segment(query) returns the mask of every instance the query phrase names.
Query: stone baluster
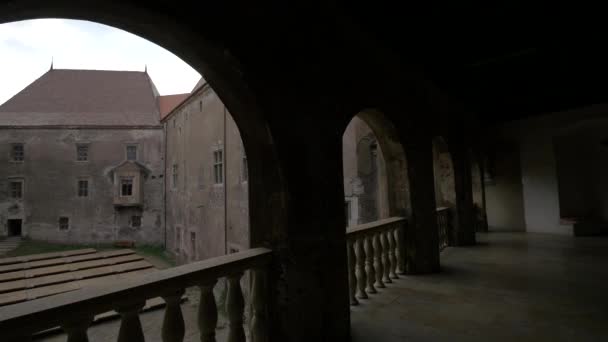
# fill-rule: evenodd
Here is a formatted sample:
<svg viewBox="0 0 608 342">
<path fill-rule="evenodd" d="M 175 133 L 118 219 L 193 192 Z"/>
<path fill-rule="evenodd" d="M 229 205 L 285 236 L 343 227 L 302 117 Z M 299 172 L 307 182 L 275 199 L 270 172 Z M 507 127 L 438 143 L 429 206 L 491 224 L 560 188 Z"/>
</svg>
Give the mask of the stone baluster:
<svg viewBox="0 0 608 342">
<path fill-rule="evenodd" d="M 184 290 L 181 290 L 162 296 L 166 303 L 165 312 L 162 329 L 162 342 L 182 342 L 185 334 L 185 325 L 180 305 L 182 296 L 184 294 Z"/>
<path fill-rule="evenodd" d="M 83 316 L 76 320 L 71 320 L 63 323 L 61 326 L 66 333 L 68 342 L 88 342 L 88 337 L 87 332 L 88 328 L 93 320 L 93 316 Z"/>
<path fill-rule="evenodd" d="M 240 282 L 243 273 L 235 273 L 227 277 L 228 281 L 228 290 L 226 299 L 226 303 L 228 319 L 228 335 L 227 342 L 245 342 L 245 335 L 243 325 L 244 300 Z"/>
<path fill-rule="evenodd" d="M 145 341 L 139 316 L 140 311 L 145 306 L 145 301 L 143 301 L 117 307 L 116 311 L 121 315 L 121 322 L 117 342 L 143 342 Z"/>
<path fill-rule="evenodd" d="M 367 280 L 366 292 L 370 294 L 375 294 L 377 292 L 374 286 L 375 278 L 375 272 L 373 264 L 374 254 L 373 246 L 372 241 L 372 236 L 373 235 L 369 234 L 363 237 L 364 241 L 364 249 L 366 257 L 365 262 L 365 269 Z"/>
<path fill-rule="evenodd" d="M 375 233 L 372 238 L 372 242 L 374 250 L 374 257 L 375 279 L 375 288 L 386 288 L 382 279 L 384 274 L 384 270 L 382 260 L 382 251 L 380 239 L 380 233 Z"/>
<path fill-rule="evenodd" d="M 358 301 L 356 297 L 357 287 L 356 266 L 355 243 L 355 239 L 349 238 L 347 240 L 347 250 L 348 266 L 349 286 L 349 290 L 350 304 L 354 306 L 354 305 L 358 305 Z"/>
<path fill-rule="evenodd" d="M 405 274 L 404 245 L 401 233 L 402 232 L 401 228 L 404 223 L 397 223 L 393 230 L 393 234 L 396 244 L 395 252 L 395 256 L 397 260 L 397 268 L 398 274 Z"/>
<path fill-rule="evenodd" d="M 389 245 L 386 234 L 384 232 L 380 232 L 379 235 L 382 251 L 382 258 L 383 270 L 382 279 L 385 284 L 388 283 L 392 283 L 392 281 L 389 274 L 390 272 L 390 261 L 388 255 Z"/>
<path fill-rule="evenodd" d="M 198 313 L 198 322 L 200 333 L 200 342 L 216 342 L 215 335 L 218 316 L 215 298 L 213 293 L 213 289 L 217 281 L 216 279 L 211 281 L 203 283 L 199 286 L 200 290 L 200 299 Z"/>
<path fill-rule="evenodd" d="M 357 297 L 360 299 L 366 299 L 368 298 L 367 294 L 365 290 L 367 284 L 367 280 L 366 273 L 364 267 L 366 258 L 365 251 L 363 245 L 364 243 L 363 238 L 358 237 L 355 243 L 356 265 L 357 289 Z"/>
<path fill-rule="evenodd" d="M 394 239 L 394 235 L 390 226 L 385 232 L 389 246 L 388 255 L 390 267 L 389 268 L 389 274 L 390 278 L 395 279 L 399 278 L 398 277 L 396 273 L 397 263 L 396 255 L 395 254 L 396 246 L 396 242 Z"/>
<path fill-rule="evenodd" d="M 250 334 L 251 342 L 268 342 L 268 324 L 267 319 L 268 315 L 267 310 L 267 292 L 268 290 L 266 282 L 267 278 L 267 271 L 263 268 L 256 268 L 251 271 L 252 279 L 251 304 L 252 310 L 252 315 L 250 323 Z"/>
</svg>

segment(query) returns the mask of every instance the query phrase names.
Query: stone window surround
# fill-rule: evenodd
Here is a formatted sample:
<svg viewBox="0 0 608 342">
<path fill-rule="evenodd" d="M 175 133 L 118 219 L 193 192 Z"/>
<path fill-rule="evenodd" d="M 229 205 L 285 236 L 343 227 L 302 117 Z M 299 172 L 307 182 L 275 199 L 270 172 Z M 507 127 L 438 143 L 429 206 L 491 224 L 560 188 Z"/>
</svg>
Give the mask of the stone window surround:
<svg viewBox="0 0 608 342">
<path fill-rule="evenodd" d="M 212 152 L 213 158 L 213 182 L 214 186 L 224 186 L 224 150 L 223 145 L 218 145 L 214 147 Z"/>
<path fill-rule="evenodd" d="M 90 151 L 90 142 L 87 142 L 83 141 L 81 142 L 77 142 L 75 146 L 76 146 L 76 162 L 83 163 L 85 163 L 89 161 Z M 84 151 L 84 158 L 81 158 L 81 148 L 85 148 Z"/>
<path fill-rule="evenodd" d="M 9 156 L 9 161 L 13 163 L 23 163 L 25 159 L 25 143 L 17 141 L 15 141 L 10 143 Z M 15 150 L 19 145 L 21 148 L 20 155 L 21 153 L 20 159 L 16 159 L 15 156 Z"/>
<path fill-rule="evenodd" d="M 134 184 L 134 178 L 132 177 L 120 177 L 120 187 L 119 189 L 120 193 L 120 197 L 129 197 L 133 196 Z"/>
<path fill-rule="evenodd" d="M 58 221 L 58 229 L 61 231 L 66 231 L 70 230 L 71 227 L 70 222 L 70 217 L 66 215 L 64 216 L 59 216 Z"/>
<path fill-rule="evenodd" d="M 76 187 L 77 196 L 80 198 L 88 198 L 90 194 L 90 188 L 91 190 L 90 183 L 91 183 L 89 177 L 85 176 L 77 178 Z M 86 186 L 83 188 L 81 188 L 82 183 L 80 182 L 86 182 Z M 85 189 L 83 192 L 80 190 Z"/>
<path fill-rule="evenodd" d="M 25 191 L 25 182 L 24 178 L 20 177 L 10 177 L 8 180 L 8 190 L 10 199 L 19 201 L 23 200 L 24 195 Z M 20 183 L 19 196 L 14 196 L 13 191 L 13 184 L 17 184 L 15 183 Z"/>
<path fill-rule="evenodd" d="M 125 144 L 125 160 L 132 161 L 137 161 L 139 157 L 140 152 L 140 148 L 138 143 L 134 142 L 129 142 Z M 135 155 L 134 158 L 129 158 L 130 150 L 131 149 L 133 149 L 134 147 L 134 151 Z"/>
</svg>

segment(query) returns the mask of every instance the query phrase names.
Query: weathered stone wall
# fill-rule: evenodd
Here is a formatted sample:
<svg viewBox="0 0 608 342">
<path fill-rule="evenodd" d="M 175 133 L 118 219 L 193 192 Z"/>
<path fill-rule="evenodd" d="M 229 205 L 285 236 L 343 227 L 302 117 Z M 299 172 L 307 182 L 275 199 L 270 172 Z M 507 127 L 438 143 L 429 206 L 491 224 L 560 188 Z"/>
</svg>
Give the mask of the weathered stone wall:
<svg viewBox="0 0 608 342">
<path fill-rule="evenodd" d="M 209 88 L 205 88 L 189 99 L 172 114 L 164 123 L 166 138 L 166 184 L 167 250 L 173 253 L 178 261 L 184 263 L 225 254 L 226 250 L 241 250 L 249 246 L 248 182 L 244 178 L 244 153 L 242 141 L 235 123 L 216 94 Z M 214 175 L 214 150 L 223 149 L 225 176 L 224 184 L 215 184 Z M 177 183 L 173 182 L 173 167 L 177 165 Z M 225 233 L 229 239 L 226 245 Z"/>
<path fill-rule="evenodd" d="M 142 244 L 163 244 L 163 191 L 162 130 L 158 129 L 3 129 L 0 133 L 0 207 L 0 235 L 7 235 L 7 219 L 23 219 L 22 234 L 33 239 L 70 243 L 108 243 L 118 240 L 133 240 Z M 111 171 L 125 161 L 127 144 L 136 144 L 138 148 L 138 162 L 147 169 L 148 175 L 143 182 L 143 206 L 139 209 L 116 209 L 113 202 L 114 195 L 118 188 L 114 186 Z M 24 191 L 22 200 L 11 199 L 9 192 L 9 179 L 24 179 Z M 23 143 L 25 147 L 25 162 L 11 162 L 11 143 Z M 89 147 L 88 162 L 76 161 L 76 143 L 87 143 Z M 78 179 L 89 180 L 88 197 L 78 197 Z M 58 224 L 59 216 L 69 217 L 69 230 L 60 230 Z M 130 218 L 134 215 L 142 216 L 141 226 L 135 228 L 130 226 Z"/>
<path fill-rule="evenodd" d="M 435 195 L 437 207 L 454 207 L 456 203 L 456 198 L 454 172 L 454 168 L 452 158 L 447 145 L 442 138 L 438 137 L 433 140 L 433 162 L 435 186 Z"/>
</svg>

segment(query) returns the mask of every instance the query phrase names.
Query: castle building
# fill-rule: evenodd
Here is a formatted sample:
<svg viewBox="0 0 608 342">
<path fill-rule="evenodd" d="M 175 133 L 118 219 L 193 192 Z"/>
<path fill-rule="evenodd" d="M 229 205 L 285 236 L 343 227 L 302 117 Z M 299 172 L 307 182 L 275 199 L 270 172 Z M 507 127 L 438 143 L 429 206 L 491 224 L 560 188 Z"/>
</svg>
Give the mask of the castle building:
<svg viewBox="0 0 608 342">
<path fill-rule="evenodd" d="M 0 236 L 20 235 L 35 239 L 71 243 L 106 243 L 125 240 L 146 244 L 162 244 L 164 237 L 163 187 L 163 131 L 160 123 L 159 96 L 154 84 L 146 72 L 85 70 L 61 70 L 52 68 L 0 107 L 0 214 Z"/>
</svg>

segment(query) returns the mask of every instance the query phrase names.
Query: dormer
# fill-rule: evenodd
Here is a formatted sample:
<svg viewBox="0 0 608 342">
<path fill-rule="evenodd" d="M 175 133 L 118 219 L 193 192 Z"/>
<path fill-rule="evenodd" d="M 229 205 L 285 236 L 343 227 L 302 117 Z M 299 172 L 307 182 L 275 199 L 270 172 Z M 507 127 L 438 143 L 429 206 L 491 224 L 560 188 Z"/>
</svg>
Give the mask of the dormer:
<svg viewBox="0 0 608 342">
<path fill-rule="evenodd" d="M 144 166 L 134 161 L 125 161 L 111 171 L 111 176 L 113 180 L 113 186 L 114 198 L 113 202 L 116 207 L 126 207 L 135 206 L 139 207 L 143 206 L 143 184 L 149 173 L 149 170 Z"/>
</svg>

